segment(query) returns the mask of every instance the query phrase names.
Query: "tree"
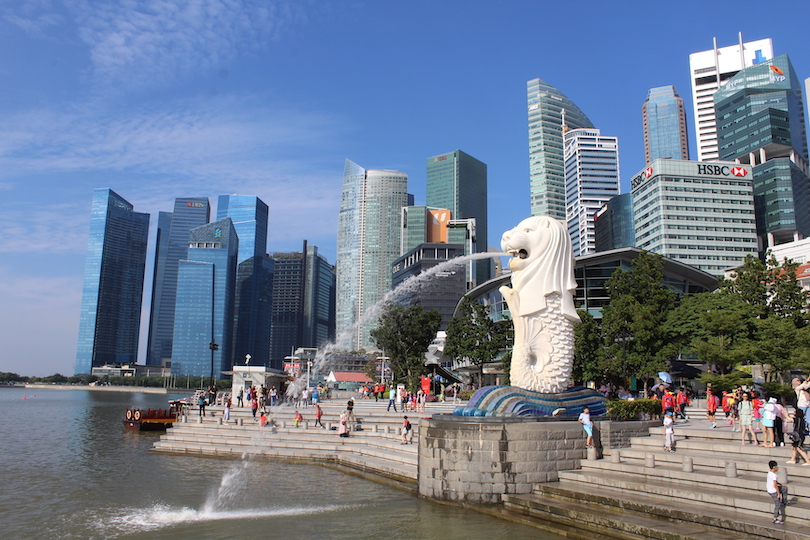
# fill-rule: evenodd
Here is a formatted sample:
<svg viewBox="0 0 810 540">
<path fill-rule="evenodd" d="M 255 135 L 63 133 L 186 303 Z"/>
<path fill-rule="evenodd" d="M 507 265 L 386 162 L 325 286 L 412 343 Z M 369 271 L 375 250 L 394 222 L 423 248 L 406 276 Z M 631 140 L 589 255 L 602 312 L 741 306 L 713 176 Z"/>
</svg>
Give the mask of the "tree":
<svg viewBox="0 0 810 540">
<path fill-rule="evenodd" d="M 673 355 L 674 348 L 668 341 L 664 328 L 664 323 L 669 312 L 675 306 L 676 294 L 664 284 L 663 257 L 643 250 L 632 262 L 630 271 L 618 269 L 604 284 L 611 299 L 603 310 L 602 327 L 605 352 L 600 362 L 603 373 L 634 375 L 645 380 L 666 367 L 665 360 Z"/>
<path fill-rule="evenodd" d="M 436 310 L 425 311 L 422 306 L 416 305 L 407 308 L 393 303 L 387 303 L 379 319 L 377 328 L 371 330 L 371 338 L 380 349 L 384 350 L 386 355 L 391 358 L 390 367 L 394 380 L 405 377 L 409 389 L 414 390 L 419 386 L 419 377 L 424 371 L 424 357 L 441 324 L 441 314 Z"/>
<path fill-rule="evenodd" d="M 511 320 L 507 319 L 494 322 L 489 315 L 489 307 L 473 301 L 469 297 L 465 297 L 459 307 L 459 313 L 448 325 L 444 352 L 450 356 L 457 358 L 465 358 L 478 368 L 478 382 L 480 387 L 483 381 L 483 368 L 485 364 L 493 361 L 503 349 L 507 347 L 513 338 L 513 329 Z"/>
<path fill-rule="evenodd" d="M 718 285 L 721 290 L 726 290 L 739 295 L 748 304 L 753 307 L 755 318 L 765 318 L 768 314 L 768 293 L 767 284 L 770 280 L 770 273 L 764 262 L 752 255 L 747 255 L 740 270 L 731 273 L 731 279 L 720 278 Z"/>
<path fill-rule="evenodd" d="M 574 336 L 575 342 L 572 375 L 574 381 L 582 383 L 600 378 L 603 374 L 600 363 L 602 356 L 602 338 L 600 326 L 594 317 L 587 310 L 577 310 L 581 322 L 574 324 Z"/>
</svg>

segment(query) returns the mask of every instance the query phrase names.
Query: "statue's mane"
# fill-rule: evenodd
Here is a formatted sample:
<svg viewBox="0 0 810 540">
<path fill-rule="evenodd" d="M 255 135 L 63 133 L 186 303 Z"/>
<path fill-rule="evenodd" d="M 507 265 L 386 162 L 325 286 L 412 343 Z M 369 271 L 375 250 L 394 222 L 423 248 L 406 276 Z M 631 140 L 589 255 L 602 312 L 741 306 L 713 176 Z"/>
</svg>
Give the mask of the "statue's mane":
<svg viewBox="0 0 810 540">
<path fill-rule="evenodd" d="M 560 221 L 544 216 L 537 216 L 529 219 L 534 221 L 537 229 L 531 238 L 535 240 L 535 235 L 548 234 L 548 243 L 542 254 L 531 252 L 535 258 L 525 269 L 513 271 L 511 279 L 513 289 L 519 294 L 520 316 L 525 316 L 547 308 L 546 297 L 557 292 L 562 298 L 562 311 L 564 316 L 573 322 L 580 322 L 574 306 L 573 293 L 577 286 L 574 274 L 574 263 L 572 246 L 566 229 Z"/>
</svg>

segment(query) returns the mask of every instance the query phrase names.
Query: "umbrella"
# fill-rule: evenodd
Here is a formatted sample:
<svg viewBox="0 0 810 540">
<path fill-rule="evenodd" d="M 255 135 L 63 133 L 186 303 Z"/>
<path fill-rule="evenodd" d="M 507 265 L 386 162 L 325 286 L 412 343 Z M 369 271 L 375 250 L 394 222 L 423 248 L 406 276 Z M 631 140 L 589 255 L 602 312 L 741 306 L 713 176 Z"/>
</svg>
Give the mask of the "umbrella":
<svg viewBox="0 0 810 540">
<path fill-rule="evenodd" d="M 658 377 L 665 383 L 671 384 L 673 379 L 672 378 L 670 374 L 666 372 L 658 372 Z"/>
</svg>

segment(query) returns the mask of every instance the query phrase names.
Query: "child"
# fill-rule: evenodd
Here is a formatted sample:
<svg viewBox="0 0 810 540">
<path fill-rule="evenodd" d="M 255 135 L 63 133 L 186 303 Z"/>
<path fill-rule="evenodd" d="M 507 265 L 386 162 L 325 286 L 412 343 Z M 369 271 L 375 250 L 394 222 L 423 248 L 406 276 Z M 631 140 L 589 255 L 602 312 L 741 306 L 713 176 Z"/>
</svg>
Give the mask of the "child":
<svg viewBox="0 0 810 540">
<path fill-rule="evenodd" d="M 322 423 L 321 418 L 322 420 L 323 411 L 320 406 L 320 405 L 316 403 L 315 406 L 315 417 L 316 419 L 315 426 L 319 426 L 319 425 L 324 429 L 326 428 L 325 427 Z"/>
<path fill-rule="evenodd" d="M 665 428 L 665 450 L 668 452 L 674 452 L 673 445 L 674 447 L 674 419 L 672 411 L 668 411 L 664 417 L 663 424 Z"/>
<path fill-rule="evenodd" d="M 707 389 L 707 394 L 706 417 L 712 422 L 710 426 L 712 428 L 717 428 L 715 415 L 720 401 L 718 397 L 712 393 L 711 389 Z"/>
<path fill-rule="evenodd" d="M 774 503 L 773 524 L 783 524 L 785 517 L 785 507 L 788 502 L 788 495 L 787 486 L 778 482 L 777 471 L 778 473 L 778 466 L 776 461 L 771 460 L 768 465 L 770 470 L 767 474 L 766 483 L 766 490 L 773 499 Z M 780 519 L 780 513 L 782 519 Z"/>
<path fill-rule="evenodd" d="M 583 426 L 584 430 L 587 435 L 586 448 L 593 448 L 593 424 L 590 418 L 590 412 L 588 407 L 584 407 L 583 412 L 579 416 L 578 420 Z"/>
<path fill-rule="evenodd" d="M 302 415 L 296 409 L 294 419 L 294 428 L 298 428 L 300 423 L 303 419 Z"/>
</svg>

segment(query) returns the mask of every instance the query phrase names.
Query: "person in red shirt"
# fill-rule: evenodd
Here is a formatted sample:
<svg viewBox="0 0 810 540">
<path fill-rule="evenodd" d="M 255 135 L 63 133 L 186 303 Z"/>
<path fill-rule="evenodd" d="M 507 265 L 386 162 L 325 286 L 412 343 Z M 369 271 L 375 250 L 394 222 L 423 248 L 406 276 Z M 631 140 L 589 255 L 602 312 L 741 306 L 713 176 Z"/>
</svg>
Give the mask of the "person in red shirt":
<svg viewBox="0 0 810 540">
<path fill-rule="evenodd" d="M 713 393 L 711 389 L 707 389 L 707 395 L 706 416 L 712 423 L 710 427 L 712 428 L 716 428 L 716 411 L 720 404 L 719 398 L 715 395 Z"/>
<path fill-rule="evenodd" d="M 687 420 L 688 418 L 685 413 L 685 407 L 691 404 L 689 399 L 683 387 L 680 387 L 678 393 L 676 397 L 676 402 L 677 406 L 676 415 L 680 418 Z"/>
<path fill-rule="evenodd" d="M 667 388 L 661 399 L 662 405 L 662 413 L 670 412 L 674 412 L 676 405 L 676 401 L 674 393 L 668 388 Z"/>
</svg>

